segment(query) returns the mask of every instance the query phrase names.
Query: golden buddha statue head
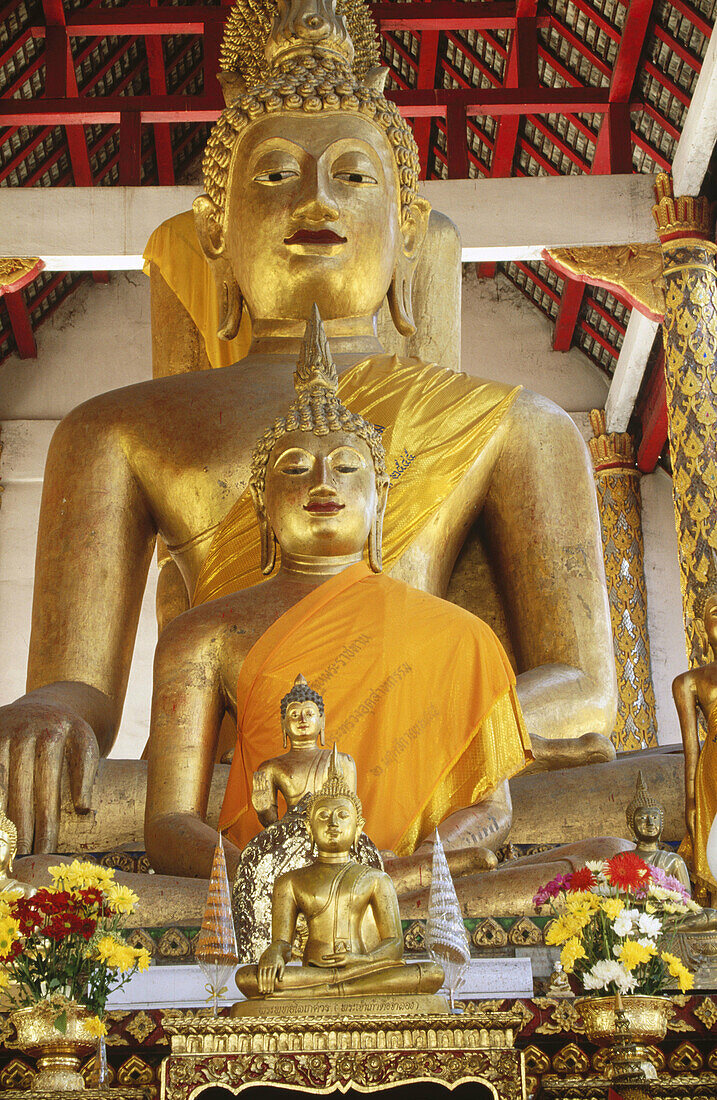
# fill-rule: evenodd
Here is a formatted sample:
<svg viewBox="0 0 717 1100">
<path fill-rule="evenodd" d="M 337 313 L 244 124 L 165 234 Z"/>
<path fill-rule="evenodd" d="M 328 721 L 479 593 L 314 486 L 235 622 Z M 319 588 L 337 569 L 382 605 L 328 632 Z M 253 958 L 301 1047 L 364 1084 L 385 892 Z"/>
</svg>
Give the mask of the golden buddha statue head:
<svg viewBox="0 0 717 1100">
<path fill-rule="evenodd" d="M 649 795 L 641 769 L 636 780 L 635 794 L 626 809 L 626 822 L 633 835 L 638 842 L 655 842 L 660 839 L 664 825 L 664 808 L 660 803 Z"/>
<path fill-rule="evenodd" d="M 324 698 L 309 686 L 303 675 L 299 674 L 289 692 L 282 699 L 280 705 L 284 748 L 291 741 L 292 746 L 303 747 L 314 746 L 318 737 L 322 747 L 325 743 Z"/>
<path fill-rule="evenodd" d="M 374 572 L 381 572 L 382 527 L 389 485 L 381 436 L 372 424 L 345 407 L 337 396 L 338 378 L 319 312 L 314 304 L 312 319 L 307 323 L 302 352 L 293 378 L 297 395 L 285 416 L 278 418 L 257 443 L 252 456 L 250 487 L 260 526 L 262 570 L 265 575 L 272 573 L 276 560 L 276 543 L 295 558 L 335 558 L 360 553 L 368 539 L 368 561 Z"/>
<path fill-rule="evenodd" d="M 4 812 L 0 811 L 0 875 L 4 874 L 7 875 L 12 869 L 17 852 L 18 843 L 17 838 L 17 829 L 15 825 L 7 816 Z"/>
<path fill-rule="evenodd" d="M 363 0 L 333 0 L 238 0 L 229 17 L 222 51 L 223 87 L 230 102 L 211 132 L 203 163 L 206 193 L 194 202 L 197 232 L 207 258 L 213 264 L 223 304 L 219 334 L 230 340 L 237 332 L 244 300 L 254 323 L 262 319 L 303 320 L 316 301 L 325 319 L 374 317 L 387 293 L 393 320 L 402 335 L 414 332 L 410 287 L 428 222 L 430 204 L 418 197 L 419 157 L 412 130 L 382 93 L 387 71 L 379 66 L 375 27 Z"/>
<path fill-rule="evenodd" d="M 357 794 L 352 791 L 347 783 L 340 766 L 337 747 L 334 742 L 327 778 L 320 790 L 310 797 L 306 810 L 307 826 L 319 853 L 342 854 L 352 851 L 364 824 L 362 804 Z"/>
</svg>

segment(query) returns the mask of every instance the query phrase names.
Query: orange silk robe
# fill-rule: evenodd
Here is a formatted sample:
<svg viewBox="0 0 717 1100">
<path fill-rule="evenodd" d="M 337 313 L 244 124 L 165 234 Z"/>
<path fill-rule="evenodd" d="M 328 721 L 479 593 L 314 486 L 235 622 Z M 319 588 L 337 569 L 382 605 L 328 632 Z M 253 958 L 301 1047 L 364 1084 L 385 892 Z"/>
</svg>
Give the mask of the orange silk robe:
<svg viewBox="0 0 717 1100">
<path fill-rule="evenodd" d="M 238 738 L 219 826 L 241 847 L 261 829 L 250 802 L 251 778 L 259 763 L 276 755 L 280 701 L 300 672 L 325 698 L 327 739 L 355 758 L 367 833 L 378 847 L 407 855 L 454 809 L 475 803 L 533 758 L 514 688 L 515 677 L 501 644 L 486 623 L 457 606 L 370 570 L 361 562 L 325 582 L 282 616 L 256 643 L 242 665 L 237 694 Z"/>
</svg>

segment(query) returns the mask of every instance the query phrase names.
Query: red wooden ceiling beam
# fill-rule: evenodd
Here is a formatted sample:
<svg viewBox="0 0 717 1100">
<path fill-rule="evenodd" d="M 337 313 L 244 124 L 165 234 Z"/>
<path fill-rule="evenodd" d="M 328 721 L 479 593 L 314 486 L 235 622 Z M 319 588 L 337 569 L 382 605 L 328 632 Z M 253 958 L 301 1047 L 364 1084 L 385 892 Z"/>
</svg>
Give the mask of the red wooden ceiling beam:
<svg viewBox="0 0 717 1100">
<path fill-rule="evenodd" d="M 37 346 L 28 309 L 21 289 L 13 292 L 6 292 L 3 297 L 7 309 L 18 354 L 21 359 L 37 358 Z"/>
<path fill-rule="evenodd" d="M 395 3 L 377 3 L 372 5 L 371 11 L 381 30 L 414 29 L 451 30 L 498 30 L 503 29 L 510 30 L 514 29 L 518 5 L 494 0 L 490 3 L 466 4 L 455 3 L 450 0 L 429 0 L 429 3 L 402 2 L 400 7 Z M 543 28 L 549 24 L 549 15 L 540 15 L 537 24 Z"/>
<path fill-rule="evenodd" d="M 631 134 L 632 143 L 640 148 L 650 156 L 658 167 L 662 170 L 667 172 L 671 172 L 671 161 L 667 159 L 664 155 L 657 150 L 637 131 L 633 130 Z"/>
<path fill-rule="evenodd" d="M 211 24 L 224 24 L 226 17 L 225 5 L 212 6 L 190 5 L 180 6 L 164 5 L 155 9 L 131 3 L 122 7 L 107 9 L 84 9 L 69 14 L 67 18 L 68 35 L 72 36 L 147 35 L 166 35 L 203 34 Z M 478 4 L 457 4 L 450 0 L 416 0 L 398 5 L 393 2 L 372 4 L 370 11 L 381 30 L 436 31 L 451 29 L 513 29 L 516 17 L 516 4 L 500 0 Z M 42 24 L 31 27 L 33 35 L 41 36 L 46 32 Z M 548 26 L 549 16 L 539 16 L 539 26 Z"/>
<path fill-rule="evenodd" d="M 614 41 L 618 42 L 621 36 L 619 30 L 605 18 L 602 12 L 598 11 L 589 3 L 584 0 L 573 0 L 575 6 L 593 22 L 609 37 Z"/>
<path fill-rule="evenodd" d="M 710 38 L 713 29 L 709 22 L 685 0 L 671 0 L 671 5 L 687 18 L 698 31 L 708 39 Z"/>
<path fill-rule="evenodd" d="M 583 320 L 580 325 L 581 329 L 594 340 L 614 359 L 618 358 L 619 353 L 601 333 L 591 325 L 587 321 Z"/>
<path fill-rule="evenodd" d="M 583 56 L 594 67 L 600 71 L 603 76 L 609 77 L 611 72 L 610 66 L 591 50 L 587 43 L 581 39 L 566 25 L 553 15 L 550 20 L 551 26 L 559 33 L 561 37 Z"/>
<path fill-rule="evenodd" d="M 585 291 L 585 285 L 574 280 L 566 279 L 560 301 L 559 309 L 556 319 L 552 345 L 554 350 L 564 352 L 570 350 Z"/>
<path fill-rule="evenodd" d="M 439 38 L 439 32 L 435 31 L 425 30 L 420 32 L 419 43 L 419 53 L 417 71 L 416 84 L 419 89 L 432 89 L 435 85 Z M 418 147 L 421 170 L 421 178 L 426 179 L 428 175 L 428 163 L 432 121 L 429 117 L 415 120 L 413 128 L 416 142 Z"/>
<path fill-rule="evenodd" d="M 218 95 L 205 93 L 195 96 L 91 96 L 68 99 L 0 99 L 0 126 L 66 125 L 107 124 L 117 123 L 124 112 L 140 113 L 142 123 L 215 121 L 223 106 Z M 444 117 L 448 107 L 459 104 L 465 108 L 468 115 L 489 115 L 493 116 L 574 112 L 605 113 L 609 107 L 606 89 L 563 88 L 551 89 L 538 87 L 531 89 L 453 89 L 393 91 L 387 93 L 406 117 Z M 641 105 L 636 103 L 633 109 L 638 110 Z"/>
<path fill-rule="evenodd" d="M 159 123 L 154 126 L 153 133 L 157 166 L 157 182 L 161 185 L 174 185 L 175 179 L 170 127 L 167 123 Z M 154 36 L 146 36 L 145 43 L 149 75 L 150 91 L 152 95 L 167 95 L 166 72 L 164 58 L 164 45 L 160 37 Z M 149 0 L 154 9 L 157 5 L 157 0 Z"/>
<path fill-rule="evenodd" d="M 637 466 L 644 473 L 651 473 L 655 468 L 668 439 L 668 419 L 664 362 L 664 354 L 661 350 L 651 370 L 643 392 L 640 398 L 636 412 L 642 426 L 642 436 L 637 455 Z"/>
<path fill-rule="evenodd" d="M 701 72 L 702 64 L 701 59 L 692 52 L 658 23 L 655 23 L 652 29 L 655 36 L 665 44 L 679 57 L 697 73 Z"/>
<path fill-rule="evenodd" d="M 632 0 L 626 14 L 609 88 L 610 109 L 603 117 L 598 136 L 591 170 L 593 174 L 632 173 L 632 148 L 630 118 L 630 98 L 645 40 L 654 0 Z M 584 299 L 585 285 L 569 278 L 565 281 L 553 339 L 553 350 L 566 351 L 570 348 Z"/>
</svg>

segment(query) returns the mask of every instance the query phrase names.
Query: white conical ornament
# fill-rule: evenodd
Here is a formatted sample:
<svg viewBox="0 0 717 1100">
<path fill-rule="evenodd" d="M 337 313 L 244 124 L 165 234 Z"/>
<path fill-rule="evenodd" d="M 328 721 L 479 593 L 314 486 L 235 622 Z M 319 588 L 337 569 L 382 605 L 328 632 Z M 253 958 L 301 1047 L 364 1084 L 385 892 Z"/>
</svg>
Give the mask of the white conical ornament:
<svg viewBox="0 0 717 1100">
<path fill-rule="evenodd" d="M 426 931 L 426 943 L 429 953 L 443 968 L 445 976 L 444 986 L 448 989 L 452 1010 L 454 1002 L 454 994 L 462 985 L 470 960 L 470 947 L 454 885 L 440 837 L 436 828 L 434 840 L 432 872 Z"/>
<path fill-rule="evenodd" d="M 237 942 L 231 906 L 231 898 L 222 836 L 221 833 L 215 850 L 204 917 L 194 951 L 196 959 L 207 978 L 207 990 L 213 1003 L 214 1015 L 217 1015 L 219 996 L 226 991 L 226 983 L 238 961 Z"/>
</svg>

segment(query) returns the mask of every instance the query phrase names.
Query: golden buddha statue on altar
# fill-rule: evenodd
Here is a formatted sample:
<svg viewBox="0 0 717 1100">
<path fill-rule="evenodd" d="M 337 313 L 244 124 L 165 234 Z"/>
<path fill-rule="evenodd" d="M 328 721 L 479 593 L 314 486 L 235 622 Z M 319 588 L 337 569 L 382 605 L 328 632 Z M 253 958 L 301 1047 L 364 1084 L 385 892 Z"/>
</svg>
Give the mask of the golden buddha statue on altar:
<svg viewBox="0 0 717 1100">
<path fill-rule="evenodd" d="M 542 397 L 383 352 L 374 323 L 386 295 L 398 330 L 412 331 L 412 283 L 430 212 L 418 193 L 418 157 L 410 128 L 384 96 L 370 14 L 360 0 L 345 5 L 352 34 L 331 3 L 281 0 L 272 25 L 270 2 L 258 23 L 239 0 L 233 23 L 239 54 L 233 101 L 213 129 L 205 157 L 206 195 L 196 201 L 197 233 L 221 287 L 221 334 L 229 338 L 245 315 L 251 319 L 251 345 L 244 360 L 220 369 L 177 374 L 99 396 L 71 413 L 58 428 L 48 456 L 39 531 L 27 694 L 0 710 L 0 750 L 8 756 L 8 813 L 18 826 L 19 853 L 56 851 L 63 761 L 68 760 L 73 802 L 78 812 L 89 809 L 99 756 L 108 754 L 117 735 L 147 570 L 159 535 L 194 606 L 234 596 L 261 582 L 261 538 L 249 491 L 251 450 L 258 433 L 285 409 L 291 396 L 290 374 L 312 304 L 318 303 L 338 369 L 340 397 L 346 407 L 381 426 L 391 492 L 382 532 L 385 570 L 434 596 L 444 596 L 467 531 L 480 518 L 506 620 L 518 675 L 515 689 L 541 767 L 607 758 L 616 705 L 615 670 L 593 479 L 585 444 L 568 416 Z M 248 633 L 255 641 L 273 623 L 276 608 L 268 589 L 264 603 L 253 598 Z M 213 762 L 204 756 L 197 789 L 204 789 Z"/>
<path fill-rule="evenodd" d="M 272 1001 L 377 995 L 435 994 L 444 982 L 443 969 L 433 961 L 407 964 L 403 959 L 403 937 L 395 889 L 388 875 L 379 869 L 366 867 L 352 858 L 352 850 L 363 824 L 361 801 L 345 781 L 335 758 L 326 782 L 309 800 L 305 818 L 318 854 L 310 865 L 280 876 L 274 887 L 272 905 L 272 941 L 256 965 L 239 968 L 236 977 L 237 987 L 249 999 L 247 1005 L 235 1005 L 234 1013 L 253 1012 L 252 1001 L 261 998 Z M 308 932 L 301 966 L 288 967 L 299 916 L 304 916 Z"/>
<path fill-rule="evenodd" d="M 705 904 L 711 899 L 713 904 L 717 901 L 717 882 L 707 860 L 707 843 L 717 812 L 717 749 L 717 635 L 717 554 L 713 551 L 712 569 L 700 597 L 695 603 L 695 616 L 703 621 L 706 656 L 712 655 L 713 660 L 679 675 L 673 683 L 673 694 L 678 714 L 685 755 L 685 812 L 687 835 L 681 849 L 692 869 L 698 900 Z M 704 744 L 700 746 L 699 713 L 703 715 L 708 729 Z"/>
<path fill-rule="evenodd" d="M 232 908 L 236 931 L 238 960 L 247 963 L 256 962 L 271 941 L 271 906 L 274 883 L 278 876 L 306 865 L 313 859 L 312 841 L 306 827 L 306 811 L 309 800 L 327 781 L 330 767 L 340 772 L 348 789 L 356 793 L 356 765 L 348 754 L 316 747 L 317 736 L 323 747 L 325 738 L 324 700 L 299 673 L 292 688 L 281 700 L 281 722 L 284 744 L 291 746 L 283 755 L 263 762 L 254 774 L 251 801 L 264 830 L 250 840 L 242 850 L 232 890 Z M 354 845 L 354 855 L 358 862 L 383 870 L 382 858 L 373 844 L 360 829 Z M 286 803 L 286 812 L 279 818 L 279 797 Z"/>
</svg>

